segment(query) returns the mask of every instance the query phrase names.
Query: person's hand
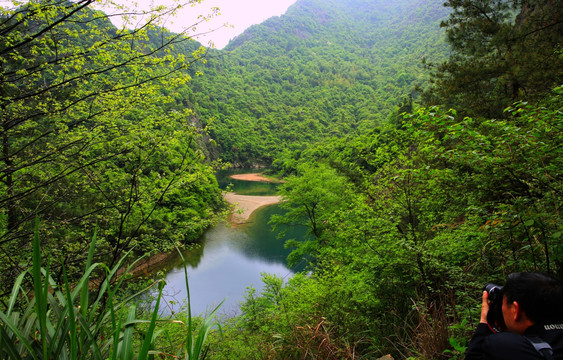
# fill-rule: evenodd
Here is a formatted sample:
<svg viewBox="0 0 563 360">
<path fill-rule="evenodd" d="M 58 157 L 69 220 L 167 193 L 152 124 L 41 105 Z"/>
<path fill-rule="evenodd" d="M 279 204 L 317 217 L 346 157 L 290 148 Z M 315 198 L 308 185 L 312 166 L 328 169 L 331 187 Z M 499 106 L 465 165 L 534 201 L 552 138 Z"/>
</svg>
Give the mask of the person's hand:
<svg viewBox="0 0 563 360">
<path fill-rule="evenodd" d="M 486 324 L 488 323 L 487 319 L 487 315 L 489 311 L 488 293 L 487 291 L 483 291 L 482 300 L 481 315 L 480 319 L 480 323 L 484 323 Z"/>
</svg>

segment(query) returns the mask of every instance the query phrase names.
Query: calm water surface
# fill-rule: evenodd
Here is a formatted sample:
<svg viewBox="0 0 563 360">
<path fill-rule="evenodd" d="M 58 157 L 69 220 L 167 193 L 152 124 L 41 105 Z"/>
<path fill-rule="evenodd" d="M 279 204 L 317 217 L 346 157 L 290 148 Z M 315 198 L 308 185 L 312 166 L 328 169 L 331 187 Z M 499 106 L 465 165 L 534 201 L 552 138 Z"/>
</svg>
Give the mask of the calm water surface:
<svg viewBox="0 0 563 360">
<path fill-rule="evenodd" d="M 289 268 L 286 259 L 290 251 L 284 248 L 284 239 L 278 239 L 268 223 L 272 214 L 280 214 L 282 211 L 276 204 L 258 209 L 252 216 L 249 224 L 233 226 L 226 224 L 221 224 L 205 233 L 199 247 L 184 254 L 187 260 L 192 313 L 204 314 L 225 299 L 219 313 L 230 315 L 238 313 L 239 303 L 243 301 L 247 288 L 252 286 L 259 291 L 262 287 L 260 274 L 264 272 L 288 278 L 297 270 L 301 270 L 304 264 L 298 265 L 296 269 Z M 184 268 L 178 264 L 167 273 L 164 292 L 167 303 L 163 307 L 163 312 L 179 311 L 187 296 L 185 283 Z M 225 188 L 228 184 L 232 184 L 232 190 L 239 194 L 250 195 L 275 195 L 275 185 L 264 183 L 233 180 L 225 177 L 231 173 L 219 173 L 218 178 L 221 187 Z M 305 235 L 305 228 L 296 228 L 288 232 L 286 238 L 302 239 Z"/>
</svg>

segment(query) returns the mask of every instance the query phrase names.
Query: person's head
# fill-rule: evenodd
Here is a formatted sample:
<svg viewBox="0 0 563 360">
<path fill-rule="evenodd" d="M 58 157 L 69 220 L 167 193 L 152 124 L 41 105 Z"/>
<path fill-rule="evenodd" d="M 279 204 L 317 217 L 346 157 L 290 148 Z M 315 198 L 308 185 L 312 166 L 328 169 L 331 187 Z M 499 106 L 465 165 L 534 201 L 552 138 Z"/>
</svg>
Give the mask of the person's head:
<svg viewBox="0 0 563 360">
<path fill-rule="evenodd" d="M 507 329 L 513 332 L 522 333 L 530 326 L 534 324 L 541 324 L 551 320 L 558 320 L 561 318 L 563 303 L 563 289 L 560 283 L 552 277 L 541 273 L 533 272 L 523 272 L 510 274 L 503 289 L 504 296 L 502 310 Z"/>
</svg>

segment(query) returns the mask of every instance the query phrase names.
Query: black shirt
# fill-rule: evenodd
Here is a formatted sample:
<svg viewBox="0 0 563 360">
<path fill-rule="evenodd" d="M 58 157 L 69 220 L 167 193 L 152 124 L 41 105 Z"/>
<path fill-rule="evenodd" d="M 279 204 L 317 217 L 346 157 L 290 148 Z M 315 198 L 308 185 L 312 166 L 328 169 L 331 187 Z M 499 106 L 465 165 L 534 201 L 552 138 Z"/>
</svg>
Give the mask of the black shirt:
<svg viewBox="0 0 563 360">
<path fill-rule="evenodd" d="M 466 360 L 540 360 L 545 359 L 541 354 L 537 352 L 529 340 L 523 336 L 514 333 L 506 332 L 502 332 L 494 333 L 487 325 L 481 323 L 473 336 L 466 352 Z M 556 360 L 563 360 L 563 324 L 552 324 L 544 326 L 534 325 L 526 330 L 525 336 L 535 337 L 539 337 L 549 343 L 553 349 L 553 358 Z"/>
</svg>

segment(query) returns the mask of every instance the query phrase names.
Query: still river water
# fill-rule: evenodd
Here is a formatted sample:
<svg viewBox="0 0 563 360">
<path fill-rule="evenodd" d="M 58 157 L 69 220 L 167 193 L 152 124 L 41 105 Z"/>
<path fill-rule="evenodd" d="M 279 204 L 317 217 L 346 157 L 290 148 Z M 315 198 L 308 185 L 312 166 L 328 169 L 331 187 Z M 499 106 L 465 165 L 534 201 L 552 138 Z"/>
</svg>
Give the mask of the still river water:
<svg viewBox="0 0 563 360">
<path fill-rule="evenodd" d="M 262 287 L 261 272 L 275 274 L 286 279 L 296 271 L 303 269 L 303 263 L 292 269 L 288 267 L 286 259 L 290 251 L 284 248 L 284 239 L 278 239 L 268 223 L 272 214 L 279 214 L 283 211 L 275 204 L 261 208 L 254 212 L 248 224 L 232 226 L 225 223 L 220 224 L 206 232 L 201 239 L 200 246 L 185 253 L 188 271 L 192 313 L 197 315 L 205 313 L 225 299 L 218 313 L 230 315 L 237 314 L 240 302 L 244 300 L 246 288 L 252 286 L 259 292 Z M 183 266 L 177 261 L 169 264 L 164 291 L 166 301 L 161 307 L 164 313 L 178 312 L 187 297 Z M 275 195 L 276 184 L 235 180 L 227 177 L 234 172 L 222 172 L 217 175 L 220 186 L 224 189 L 227 185 L 232 184 L 231 191 L 243 195 Z M 305 228 L 295 228 L 288 231 L 287 238 L 302 239 L 305 235 Z"/>
</svg>

